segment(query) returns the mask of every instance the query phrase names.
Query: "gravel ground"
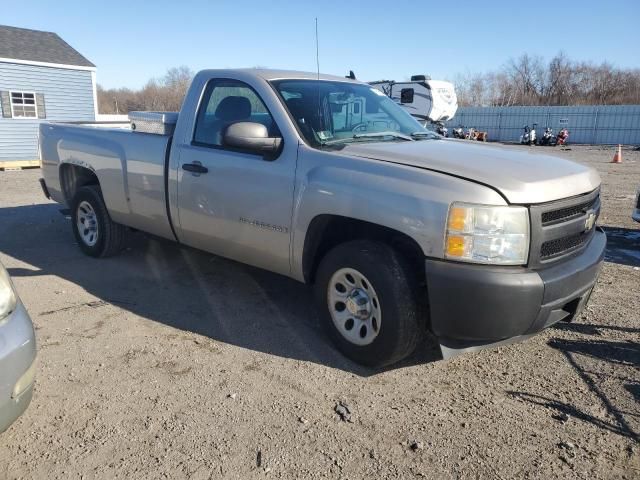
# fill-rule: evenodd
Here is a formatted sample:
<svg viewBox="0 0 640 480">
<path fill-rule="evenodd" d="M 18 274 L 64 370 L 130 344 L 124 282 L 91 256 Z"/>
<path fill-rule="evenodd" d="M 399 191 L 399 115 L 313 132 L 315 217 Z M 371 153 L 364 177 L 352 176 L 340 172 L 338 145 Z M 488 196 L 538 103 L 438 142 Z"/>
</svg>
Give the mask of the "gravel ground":
<svg viewBox="0 0 640 480">
<path fill-rule="evenodd" d="M 27 413 L 0 437 L 0 478 L 418 478 L 581 478 L 638 478 L 640 474 L 640 343 L 640 226 L 630 220 L 634 190 L 640 183 L 640 151 L 624 151 L 624 164 L 611 165 L 612 148 L 574 146 L 555 153 L 597 167 L 603 179 L 603 212 L 600 223 L 607 228 L 611 243 L 604 269 L 586 312 L 574 323 L 550 329 L 524 343 L 463 356 L 447 361 L 429 362 L 434 352 L 423 346 L 412 359 L 385 371 L 366 370 L 344 359 L 329 344 L 312 309 L 308 288 L 289 279 L 137 234 L 128 250 L 118 257 L 99 261 L 82 255 L 73 240 L 69 221 L 59 213 L 60 206 L 45 200 L 38 187 L 39 170 L 0 172 L 0 260 L 7 266 L 35 324 L 39 346 L 39 369 L 35 397 Z M 340 401 L 347 406 L 352 418 L 344 422 L 335 410 Z"/>
</svg>

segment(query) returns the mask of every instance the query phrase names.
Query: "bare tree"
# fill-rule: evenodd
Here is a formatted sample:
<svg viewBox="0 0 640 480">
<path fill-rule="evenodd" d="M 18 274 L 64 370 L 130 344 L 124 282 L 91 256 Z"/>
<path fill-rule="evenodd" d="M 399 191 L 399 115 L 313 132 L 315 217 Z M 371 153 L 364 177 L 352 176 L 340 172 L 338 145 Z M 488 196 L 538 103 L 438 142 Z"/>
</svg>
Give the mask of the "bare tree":
<svg viewBox="0 0 640 480">
<path fill-rule="evenodd" d="M 118 113 L 125 114 L 130 111 L 139 110 L 172 111 L 179 110 L 194 73 L 186 65 L 169 69 L 163 77 L 149 80 L 142 89 L 136 91 L 125 88 L 115 89 L 105 89 L 98 85 L 98 108 L 100 113 Z"/>
<path fill-rule="evenodd" d="M 167 108 L 169 110 L 175 111 L 180 109 L 182 102 L 190 84 L 194 74 L 189 68 L 185 66 L 169 69 L 162 80 L 162 84 L 166 93 Z"/>
<path fill-rule="evenodd" d="M 599 65 L 573 62 L 562 51 L 545 64 L 542 58 L 525 54 L 516 59 L 511 59 L 499 70 L 487 73 L 469 72 L 455 76 L 454 81 L 460 106 L 560 105 L 619 104 L 640 104 L 640 69 L 624 70 L 605 62 Z M 107 89 L 98 86 L 98 107 L 100 113 L 127 113 L 134 110 L 178 111 L 194 74 L 186 65 L 169 69 L 163 77 L 150 79 L 139 91 L 125 88 Z"/>
<path fill-rule="evenodd" d="M 532 57 L 525 53 L 516 60 L 511 59 L 503 71 L 511 80 L 517 103 L 534 105 L 538 104 L 543 93 L 544 86 L 545 69 L 541 57 Z"/>
<path fill-rule="evenodd" d="M 571 62 L 562 51 L 555 56 L 550 61 L 547 69 L 544 95 L 546 98 L 546 103 L 556 105 L 568 105 L 572 103 L 572 98 L 576 95 L 575 82 L 575 72 Z"/>
<path fill-rule="evenodd" d="M 525 54 L 516 59 L 511 59 L 499 71 L 482 74 L 469 72 L 463 75 L 458 75 L 454 81 L 460 105 L 487 105 L 498 106 L 521 105 L 575 105 L 598 104 L 640 104 L 640 70 L 626 70 L 618 69 L 605 62 L 599 65 L 572 62 L 563 52 L 559 52 L 546 65 L 540 57 L 535 57 Z"/>
</svg>

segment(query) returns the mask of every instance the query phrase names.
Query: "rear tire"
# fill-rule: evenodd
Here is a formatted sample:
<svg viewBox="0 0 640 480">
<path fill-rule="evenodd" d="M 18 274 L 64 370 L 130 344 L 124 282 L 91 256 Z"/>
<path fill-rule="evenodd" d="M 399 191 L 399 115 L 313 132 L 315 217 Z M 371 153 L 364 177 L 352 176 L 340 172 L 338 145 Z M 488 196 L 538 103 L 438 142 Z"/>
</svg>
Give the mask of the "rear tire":
<svg viewBox="0 0 640 480">
<path fill-rule="evenodd" d="M 121 251 L 125 240 L 126 231 L 125 227 L 112 221 L 109 215 L 98 185 L 88 185 L 78 189 L 71 202 L 72 230 L 81 250 L 87 255 L 94 257 L 107 257 L 115 255 Z"/>
<path fill-rule="evenodd" d="M 364 240 L 357 240 L 339 245 L 326 254 L 319 265 L 315 285 L 315 295 L 326 329 L 340 351 L 355 362 L 372 367 L 382 367 L 399 361 L 412 354 L 425 332 L 424 309 L 422 308 L 427 294 L 420 289 L 417 276 L 404 257 L 391 247 L 383 243 Z"/>
</svg>

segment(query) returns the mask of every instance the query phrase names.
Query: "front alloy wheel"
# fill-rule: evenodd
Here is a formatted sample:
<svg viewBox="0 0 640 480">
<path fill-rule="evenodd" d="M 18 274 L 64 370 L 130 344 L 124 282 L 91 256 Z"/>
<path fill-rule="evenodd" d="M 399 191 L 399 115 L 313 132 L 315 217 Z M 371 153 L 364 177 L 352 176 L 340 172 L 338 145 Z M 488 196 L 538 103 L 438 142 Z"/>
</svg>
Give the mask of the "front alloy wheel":
<svg viewBox="0 0 640 480">
<path fill-rule="evenodd" d="M 348 357 L 360 364 L 377 367 L 388 365 L 398 361 L 412 353 L 425 332 L 424 303 L 426 297 L 415 272 L 403 255 L 387 244 L 369 240 L 355 240 L 338 245 L 328 252 L 321 261 L 315 277 L 315 289 L 316 299 L 324 318 L 324 324 L 339 350 Z"/>
<path fill-rule="evenodd" d="M 379 334 L 382 320 L 382 313 L 378 296 L 370 281 L 360 272 L 351 268 L 344 268 L 337 271 L 332 277 L 329 283 L 327 295 L 329 311 L 336 329 L 351 343 L 362 346 L 372 343 Z"/>
</svg>

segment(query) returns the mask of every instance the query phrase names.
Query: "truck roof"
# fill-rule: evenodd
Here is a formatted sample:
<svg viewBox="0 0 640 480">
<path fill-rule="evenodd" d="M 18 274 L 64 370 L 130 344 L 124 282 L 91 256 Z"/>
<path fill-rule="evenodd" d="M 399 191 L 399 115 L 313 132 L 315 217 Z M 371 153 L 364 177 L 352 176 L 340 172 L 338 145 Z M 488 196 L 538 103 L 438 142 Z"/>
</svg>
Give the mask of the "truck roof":
<svg viewBox="0 0 640 480">
<path fill-rule="evenodd" d="M 240 68 L 238 69 L 210 69 L 200 72 L 217 76 L 222 76 L 226 73 L 236 72 L 240 72 L 262 78 L 268 81 L 284 79 L 301 79 L 337 81 L 352 83 L 362 83 L 360 81 L 338 76 L 330 75 L 314 72 L 307 72 L 288 70 L 267 69 L 255 68 Z"/>
</svg>

